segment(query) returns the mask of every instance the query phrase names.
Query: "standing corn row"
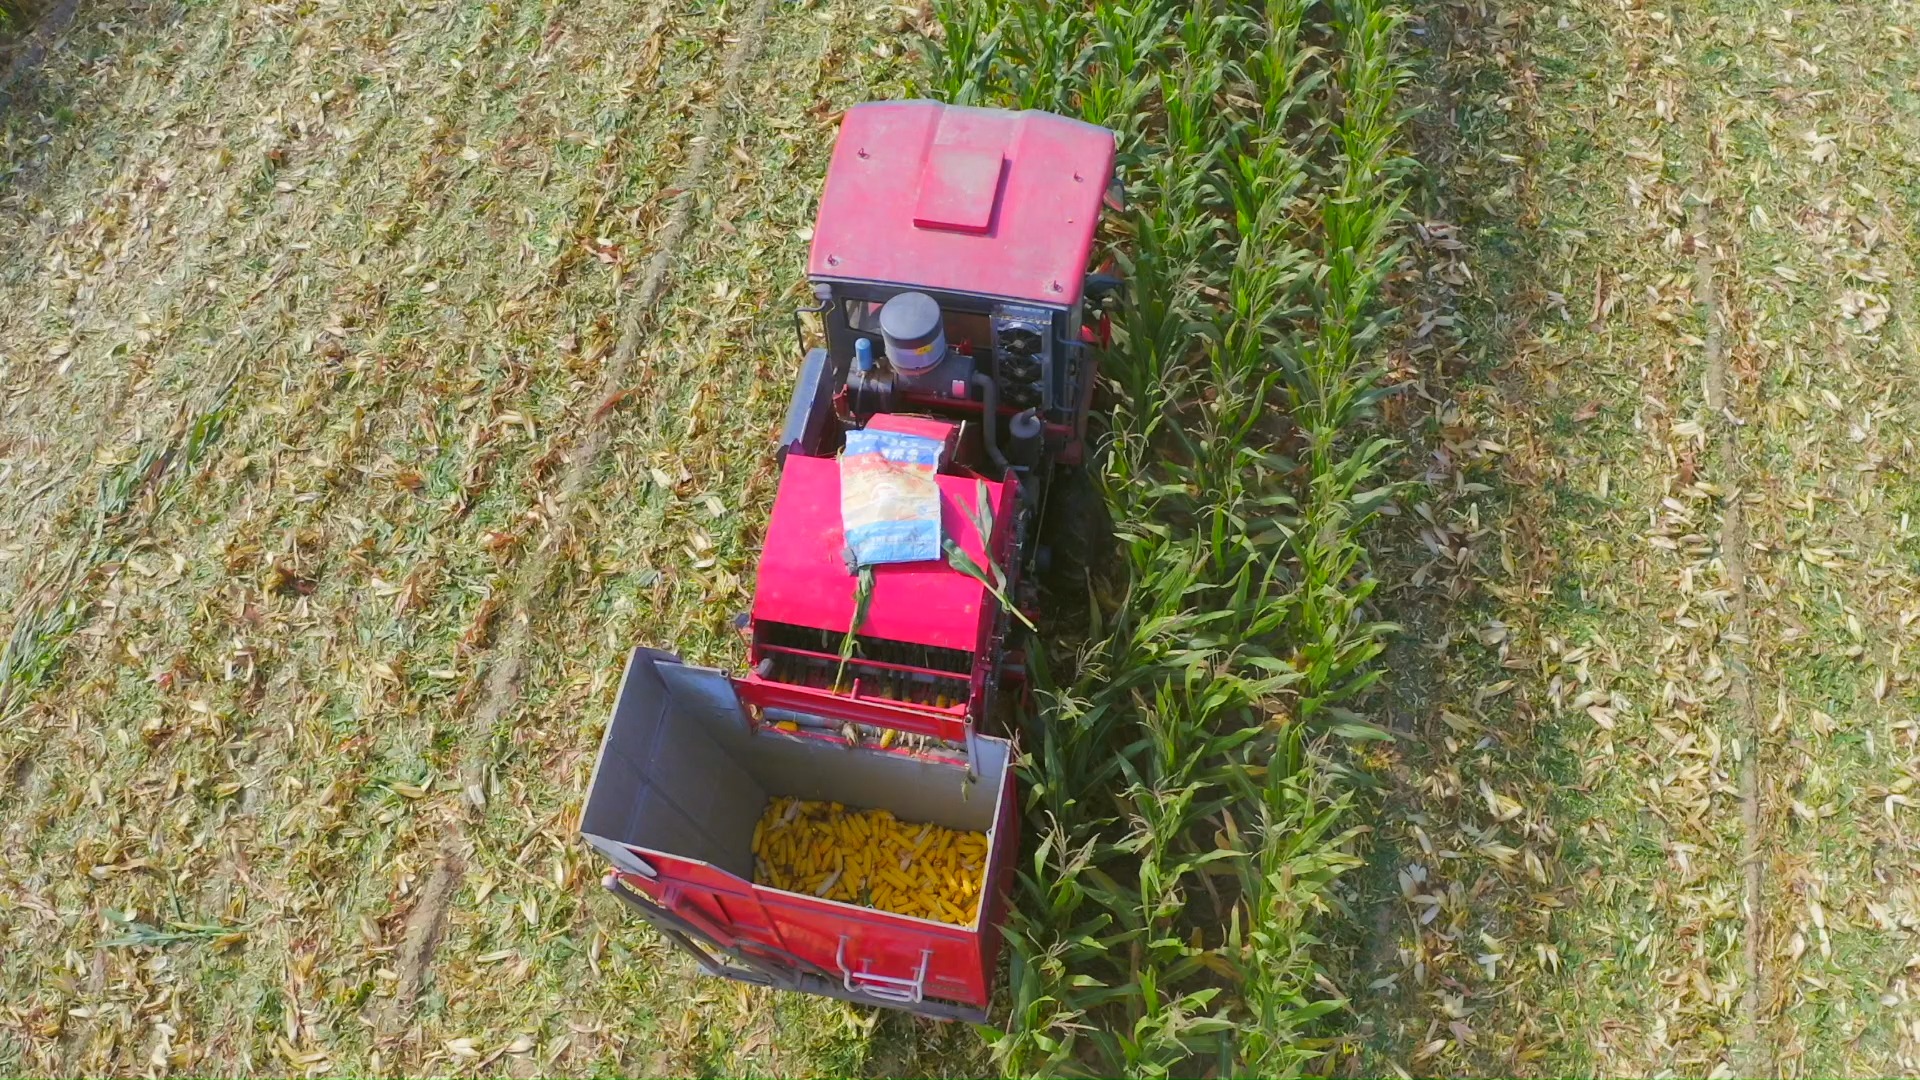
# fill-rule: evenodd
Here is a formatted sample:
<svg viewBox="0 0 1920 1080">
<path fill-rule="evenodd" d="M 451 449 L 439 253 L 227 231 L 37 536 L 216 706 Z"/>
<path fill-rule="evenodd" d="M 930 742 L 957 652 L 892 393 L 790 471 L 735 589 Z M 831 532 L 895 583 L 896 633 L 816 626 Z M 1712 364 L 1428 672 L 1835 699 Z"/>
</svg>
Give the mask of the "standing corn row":
<svg viewBox="0 0 1920 1080">
<path fill-rule="evenodd" d="M 1070 111 L 1119 133 L 1121 176 L 1133 207 L 1112 221 L 1128 286 L 1112 314 L 1116 339 L 1100 363 L 1114 403 L 1100 478 L 1116 521 L 1125 575 L 1095 607 L 1073 681 L 1044 695 L 1021 767 L 1036 852 L 1006 929 L 1013 956 L 1009 1022 L 995 1030 L 994 1052 L 1008 1073 L 1161 1076 L 1196 1073 L 1277 1076 L 1322 1069 L 1337 1002 L 1319 970 L 1331 881 L 1355 864 L 1344 769 L 1321 770 L 1315 745 L 1327 734 L 1385 737 L 1355 715 L 1390 629 L 1376 621 L 1363 533 L 1391 489 L 1375 405 L 1406 180 L 1401 154 L 1397 6 L 1383 0 L 935 0 L 942 33 L 930 46 L 935 92 L 957 103 Z M 1196 859 L 1193 841 L 1216 821 L 1229 822 L 1216 851 Z"/>
<path fill-rule="evenodd" d="M 841 804 L 783 797 L 772 799 L 753 833 L 754 882 L 776 888 L 956 925 L 971 925 L 977 918 L 988 844 L 984 834 L 900 821 L 886 810 L 849 810 Z"/>
</svg>

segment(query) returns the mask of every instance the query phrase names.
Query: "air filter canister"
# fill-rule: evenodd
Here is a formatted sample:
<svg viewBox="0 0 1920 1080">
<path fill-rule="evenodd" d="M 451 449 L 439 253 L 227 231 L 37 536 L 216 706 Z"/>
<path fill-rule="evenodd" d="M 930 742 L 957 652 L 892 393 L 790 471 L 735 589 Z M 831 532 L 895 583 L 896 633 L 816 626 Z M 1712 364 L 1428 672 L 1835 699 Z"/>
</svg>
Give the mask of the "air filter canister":
<svg viewBox="0 0 1920 1080">
<path fill-rule="evenodd" d="M 886 301 L 880 312 L 880 327 L 890 365 L 900 374 L 910 376 L 930 371 L 945 359 L 947 347 L 939 305 L 932 297 L 920 292 L 903 292 Z"/>
</svg>

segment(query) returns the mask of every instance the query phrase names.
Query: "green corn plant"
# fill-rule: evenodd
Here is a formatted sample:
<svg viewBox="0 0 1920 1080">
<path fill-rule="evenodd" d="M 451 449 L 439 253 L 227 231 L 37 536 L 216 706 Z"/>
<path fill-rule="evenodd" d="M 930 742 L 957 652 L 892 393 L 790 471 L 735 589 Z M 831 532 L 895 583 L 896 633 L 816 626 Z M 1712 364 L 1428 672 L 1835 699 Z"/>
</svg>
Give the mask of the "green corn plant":
<svg viewBox="0 0 1920 1080">
<path fill-rule="evenodd" d="M 920 94 L 962 105 L 975 105 L 984 102 L 993 93 L 998 65 L 1000 11 L 996 5 L 982 2 L 963 5 L 940 5 L 934 13 L 941 32 L 927 42 L 931 80 L 917 84 L 915 88 Z"/>
<path fill-rule="evenodd" d="M 977 485 L 975 505 L 967 512 L 989 561 L 983 567 L 949 537 L 942 542 L 947 562 L 952 568 L 973 578 L 987 588 L 1004 610 L 1008 611 L 1029 629 L 1037 632 L 1038 628 L 1012 601 L 1006 592 L 1008 582 L 1004 570 L 990 557 L 995 518 L 984 481 Z"/>
<path fill-rule="evenodd" d="M 1009 1071 L 1101 1075 L 1294 1075 L 1314 1066 L 1341 1003 L 1319 991 L 1319 927 L 1332 915 L 1331 886 L 1357 860 L 1345 768 L 1330 759 L 1344 740 L 1382 737 L 1363 709 L 1389 623 L 1372 615 L 1365 534 L 1393 487 L 1384 480 L 1395 444 L 1370 431 L 1404 178 L 1394 91 L 1404 72 L 1394 51 L 1397 23 L 1377 0 L 1286 0 L 1003 5 L 1004 0 L 936 0 L 947 35 L 934 80 L 955 100 L 1072 111 L 1114 129 L 1131 210 L 1109 220 L 1108 242 L 1129 286 L 1102 369 L 1115 398 L 1099 481 L 1114 513 L 1122 567 L 1056 681 L 1046 655 L 1035 649 L 1035 688 L 1045 714 L 1025 720 L 1021 771 L 1030 825 L 1006 936 L 1010 963 L 1007 1026 L 981 1031 Z"/>
<path fill-rule="evenodd" d="M 201 410 L 182 417 L 162 439 L 147 443 L 133 459 L 121 464 L 99 480 L 86 540 L 69 554 L 57 578 L 17 611 L 14 626 L 0 650 L 0 721 L 9 720 L 35 690 L 51 677 L 60 662 L 66 641 L 86 620 L 91 610 L 80 594 L 87 577 L 125 553 L 127 521 L 139 510 L 153 511 L 175 495 L 176 480 L 198 464 L 223 432 L 231 394 L 239 375 L 236 367 Z"/>
<path fill-rule="evenodd" d="M 1347 852 L 1354 830 L 1340 831 L 1348 806 L 1347 797 L 1330 795 L 1325 774 L 1315 769 L 1307 757 L 1302 729 L 1295 726 L 1278 739 L 1265 764 L 1265 780 L 1255 789 L 1243 791 L 1242 806 L 1251 806 L 1258 814 L 1246 823 L 1256 856 L 1235 864 L 1245 917 L 1234 919 L 1231 932 L 1238 946 L 1241 987 L 1254 1019 L 1241 1034 L 1239 1072 L 1244 1076 L 1300 1075 L 1324 1049 L 1312 1038 L 1312 1025 L 1341 1006 L 1339 999 L 1314 997 L 1313 921 L 1325 911 L 1327 887 L 1359 860 Z"/>
<path fill-rule="evenodd" d="M 1152 75 L 1173 10 L 1164 3 L 1118 3 L 1103 0 L 1092 7 L 1092 38 L 1095 48 L 1079 98 L 1081 118 L 1116 131 L 1120 159 L 1133 159 L 1144 135 L 1143 125 L 1149 116 L 1141 107 L 1158 83 Z"/>
<path fill-rule="evenodd" d="M 161 948 L 180 943 L 205 943 L 220 949 L 245 941 L 249 928 L 171 920 L 155 925 L 135 920 L 129 915 L 108 908 L 103 912 L 109 920 L 122 928 L 124 935 L 100 943 L 104 948 Z"/>
<path fill-rule="evenodd" d="M 1010 5 L 1009 17 L 1003 26 L 1006 61 L 1005 82 L 1010 103 L 1018 108 L 1070 113 L 1081 80 L 1094 57 L 1094 45 L 1086 33 L 1086 12 L 1081 6 L 1061 0 L 1033 0 Z"/>
<path fill-rule="evenodd" d="M 49 590 L 50 599 L 42 604 L 24 607 L 18 615 L 12 631 L 0 652 L 0 721 L 9 720 L 31 691 L 45 682 L 57 665 L 65 640 L 80 627 L 87 611 L 71 592 L 77 560 L 70 560 L 62 584 Z"/>
<path fill-rule="evenodd" d="M 858 568 L 854 592 L 854 611 L 847 631 L 843 634 L 838 653 L 839 662 L 834 679 L 834 686 L 837 692 L 843 684 L 846 667 L 857 647 L 858 631 L 866 620 L 875 586 L 875 568 L 871 565 L 863 565 Z"/>
</svg>

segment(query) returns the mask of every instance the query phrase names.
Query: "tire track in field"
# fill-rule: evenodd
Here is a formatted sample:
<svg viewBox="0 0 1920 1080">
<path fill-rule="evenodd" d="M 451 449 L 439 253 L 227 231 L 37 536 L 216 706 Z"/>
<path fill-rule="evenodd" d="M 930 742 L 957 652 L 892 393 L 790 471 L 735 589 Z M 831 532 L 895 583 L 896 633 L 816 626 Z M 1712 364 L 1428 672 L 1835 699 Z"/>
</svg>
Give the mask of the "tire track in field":
<svg viewBox="0 0 1920 1080">
<path fill-rule="evenodd" d="M 1740 463 L 1739 423 L 1729 403 L 1727 353 L 1716 266 L 1712 203 L 1705 198 L 1693 204 L 1692 229 L 1697 245 L 1695 280 L 1705 334 L 1703 386 L 1706 410 L 1717 429 L 1718 480 L 1722 483 L 1722 518 L 1717 544 L 1730 591 L 1728 632 L 1725 636 L 1729 699 L 1742 748 L 1738 779 L 1741 821 L 1742 959 L 1744 983 L 1738 1007 L 1734 1064 L 1740 1075 L 1755 1076 L 1773 1072 L 1774 1057 L 1762 1042 L 1759 1018 L 1763 970 L 1761 942 L 1765 934 L 1763 840 L 1765 825 L 1759 779 L 1765 729 L 1753 691 L 1751 619 L 1746 550 L 1749 535 L 1744 517 L 1745 475 Z"/>
<path fill-rule="evenodd" d="M 684 127 L 684 133 L 678 138 L 676 138 L 676 142 L 686 136 L 693 135 L 693 130 L 699 121 L 697 115 L 699 108 L 695 107 L 684 111 L 685 118 L 692 123 L 682 123 L 678 117 L 678 113 L 680 113 L 680 105 L 677 101 L 674 105 L 674 113 L 676 113 L 676 130 L 679 127 Z M 445 878 L 446 884 L 440 884 L 441 878 L 437 878 L 432 882 L 428 882 L 430 889 L 428 892 L 444 892 L 458 882 L 454 878 Z M 380 404 L 369 405 L 372 417 L 381 417 L 390 411 L 388 405 Z M 680 173 L 680 167 L 673 161 L 664 161 L 663 166 L 662 173 Z M 705 55 L 699 62 L 699 71 L 705 75 L 712 69 L 712 64 Z M 670 211 L 672 201 L 669 197 L 666 201 L 666 206 L 662 206 L 662 211 Z M 250 951 L 259 951 L 260 947 L 259 942 L 255 942 L 250 949 Z M 431 935 L 423 933 L 417 940 L 423 940 Z M 646 103 L 648 98 L 640 98 L 641 105 Z M 660 21 L 659 17 L 655 17 L 655 26 Z M 639 115 L 645 115 L 645 110 L 639 110 Z M 591 177 L 585 177 L 584 182 L 591 181 Z M 256 419 L 257 419 L 257 413 L 249 413 Z M 326 503 L 315 503 L 315 505 L 326 505 Z M 662 175 L 661 179 L 666 179 L 666 175 Z M 693 67 L 690 62 L 686 67 Z M 216 545 L 212 550 L 219 550 Z M 269 273 L 271 273 L 271 267 L 269 267 Z"/>
<path fill-rule="evenodd" d="M 66 30 L 77 14 L 80 0 L 62 0 L 54 8 L 43 15 L 24 48 L 13 58 L 0 82 L 0 113 L 4 113 L 14 105 L 17 88 L 33 69 L 37 68 L 51 48 L 54 40 Z"/>
<path fill-rule="evenodd" d="M 510 620 L 485 686 L 461 754 L 463 798 L 475 811 L 485 806 L 484 772 L 477 746 L 505 714 L 517 695 L 531 640 L 531 617 L 545 598 L 561 554 L 574 544 L 574 512 L 610 439 L 604 404 L 589 417 L 581 444 L 572 452 L 557 501 L 561 513 L 535 557 L 523 565 L 512 594 Z M 630 383 L 642 340 L 652 327 L 654 311 L 666 291 L 669 268 L 691 224 L 696 188 L 705 178 L 720 131 L 729 84 L 735 82 L 758 48 L 771 0 L 758 0 L 721 71 L 721 88 L 701 116 L 689 160 L 674 185 L 679 191 L 666 226 L 621 326 L 621 333 L 593 400 L 603 404 Z"/>
<path fill-rule="evenodd" d="M 1914 508 L 1912 343 L 1898 337 L 1915 309 L 1903 290 L 1913 273 L 1910 186 L 1913 141 L 1901 138 L 1899 118 L 1912 115 L 1913 53 L 1893 31 L 1913 21 L 1892 5 L 1762 13 L 1720 0 L 1719 55 L 1725 58 L 1736 159 L 1728 174 L 1743 191 L 1723 216 L 1742 220 L 1735 286 L 1751 299 L 1737 315 L 1752 322 L 1729 361 L 1738 378 L 1752 384 L 1738 416 L 1753 490 L 1746 499 L 1748 573 L 1757 603 L 1754 664 L 1764 673 L 1756 693 L 1767 713 L 1765 755 L 1758 763 L 1765 862 L 1756 1020 L 1766 1058 L 1734 1063 L 1746 1073 L 1783 1075 L 1913 1075 L 1916 989 L 1912 911 L 1917 867 L 1907 792 L 1915 772 L 1910 679 L 1916 563 L 1904 518 Z M 1812 57 L 1820 75 L 1790 94 L 1776 92 L 1778 72 L 1788 66 L 1805 73 Z M 1877 302 L 1886 324 L 1848 306 L 1853 300 Z M 1804 150 L 1830 129 L 1839 137 L 1828 149 Z"/>
<path fill-rule="evenodd" d="M 173 165 L 170 186 L 196 192 L 208 171 L 223 175 L 225 180 L 198 198 L 224 215 L 163 203 L 155 217 L 171 228 L 149 227 L 128 238 L 108 266 L 89 275 L 101 283 L 89 300 L 90 314 L 67 332 L 74 342 L 107 338 L 135 312 L 170 312 L 216 268 L 305 231 L 307 241 L 280 252 L 259 276 L 262 283 L 235 306 L 245 309 L 294 274 L 308 272 L 317 252 L 337 250 L 340 244 L 314 244 L 323 220 L 304 211 L 310 184 L 350 195 L 372 167 L 406 156 L 379 152 L 384 140 L 409 138 L 405 130 L 388 132 L 389 123 L 406 115 L 413 94 L 398 100 L 389 87 L 383 103 L 374 105 L 372 92 L 350 96 L 343 111 L 328 112 L 327 103 L 284 119 L 300 126 L 298 137 L 286 130 L 242 145 L 244 159 L 225 169 L 159 144 L 145 148 L 106 182 L 108 193 L 138 191 L 136 179 Z M 138 419 L 118 430 L 109 419 L 124 413 L 137 386 L 180 374 L 178 361 L 160 366 L 183 350 L 175 342 L 231 320 L 216 307 L 174 314 L 139 351 L 149 366 L 117 373 L 111 395 L 86 397 L 67 474 L 50 480 L 37 504 L 20 508 L 21 519 L 51 522 L 88 488 L 87 467 L 99 450 L 138 432 Z M 219 94 L 203 88 L 224 86 L 243 55 L 260 45 L 259 35 L 236 38 L 229 28 L 207 64 L 181 62 L 159 99 L 186 98 L 152 124 L 165 130 L 183 124 L 217 132 L 236 125 L 251 110 L 230 103 L 260 101 L 253 87 L 269 78 L 257 73 L 238 89 Z M 389 81 L 408 77 L 431 62 L 412 53 L 408 68 L 382 69 L 404 34 L 364 44 L 370 30 L 348 23 L 339 30 L 341 38 L 363 42 L 340 67 L 379 67 Z M 291 56 L 282 66 L 281 80 L 326 87 L 337 74 L 329 63 Z M 454 45 L 462 56 L 510 45 L 511 35 L 495 21 L 479 23 L 475 39 Z M 324 219 L 327 236 L 366 226 L 356 203 L 343 198 Z M 491 65 L 469 64 L 459 79 L 454 98 L 439 107 L 457 115 Z M 60 400 L 34 402 L 48 384 L 35 384 L 27 400 L 34 405 L 23 418 L 9 412 L 6 427 L 19 427 L 60 410 Z M 153 275 L 126 271 L 153 258 L 157 237 L 172 236 L 175 245 Z M 38 247 L 76 246 L 70 224 L 36 240 Z M 265 176 L 252 152 L 264 145 L 267 154 L 293 152 Z M 227 219 L 251 222 L 236 240 L 220 228 Z M 276 294 L 276 318 L 294 301 Z M 412 179 L 416 190 L 435 177 L 424 171 Z M 72 479 L 64 491 L 45 497 L 61 479 Z M 404 250 L 396 244 L 387 257 L 404 259 Z M 7 332 L 6 313 L 0 313 L 0 336 Z M 71 397 L 72 389 L 61 385 L 55 392 Z M 401 207 L 417 202 L 411 194 Z"/>
<path fill-rule="evenodd" d="M 446 912 L 456 894 L 466 863 L 460 851 L 487 799 L 484 745 L 518 696 L 532 642 L 532 616 L 549 592 L 550 582 L 574 540 L 574 513 L 610 440 L 604 410 L 596 408 L 576 449 L 572 452 L 556 504 L 559 510 L 546 542 L 523 567 L 514 584 L 506 626 L 464 740 L 457 751 L 463 800 L 470 812 L 435 861 L 432 878 L 446 886 L 421 897 L 407 917 L 404 938 L 410 945 L 404 957 L 392 1006 L 382 1026 L 390 1035 L 399 1021 L 410 1019 L 444 929 Z M 673 187 L 679 191 L 650 262 L 624 317 L 619 338 L 593 400 L 603 402 L 630 383 L 642 341 L 653 326 L 655 310 L 665 293 L 671 264 L 692 223 L 697 192 L 712 163 L 733 86 L 759 50 L 772 0 L 755 0 L 722 66 L 718 91 L 700 116 L 689 157 Z"/>
<path fill-rule="evenodd" d="M 409 922 L 396 959 L 404 971 L 424 971 L 442 929 L 444 915 L 464 868 L 458 859 L 444 862 L 435 868 L 415 906 L 421 913 L 421 919 Z M 389 417 L 392 411 L 387 405 L 375 402 L 357 405 L 371 418 Z M 664 20 L 665 5 L 655 5 L 646 34 L 657 32 Z M 409 384 L 403 379 L 383 392 L 387 395 L 402 393 Z M 318 513 L 316 507 L 326 505 L 324 501 L 305 508 L 308 514 Z M 369 445 L 373 440 L 371 434 L 363 434 L 358 442 Z M 420 197 L 417 193 L 402 201 L 407 204 L 416 203 Z M 417 995 L 417 981 L 410 993 Z"/>
<path fill-rule="evenodd" d="M 277 336 L 274 328 L 293 316 L 304 295 L 295 290 L 277 288 L 298 270 L 304 270 L 314 250 L 312 246 L 279 256 L 260 272 L 260 283 L 236 305 L 245 310 L 272 293 L 264 311 L 253 311 L 245 335 L 237 328 L 226 335 L 201 365 L 205 369 L 224 373 L 219 380 L 205 387 L 188 387 L 184 393 L 201 401 L 184 415 L 199 416 L 224 403 L 235 384 L 253 373 L 255 366 L 270 354 Z M 83 425 L 82 450 L 76 455 L 78 478 L 52 504 L 83 506 L 89 491 L 87 467 L 106 438 L 109 428 L 104 417 L 120 411 L 138 379 L 133 373 L 122 373 L 108 406 Z M 37 517 L 53 535 L 44 541 L 42 558 L 27 564 L 17 585 L 21 606 L 28 611 L 56 603 L 63 597 L 60 581 L 37 581 L 33 570 L 59 548 L 62 538 L 54 526 L 59 516 L 51 507 Z M 179 254 L 172 264 L 183 267 L 164 294 L 172 300 L 198 279 L 199 260 L 210 257 L 211 250 L 227 242 L 212 215 L 204 214 L 188 223 L 199 226 L 194 235 L 195 247 Z M 239 250 L 245 252 L 285 223 L 294 202 L 282 199 L 259 217 L 240 242 Z M 344 147 L 347 157 L 337 183 L 345 191 L 377 157 L 350 144 Z M 184 366 L 185 351 L 170 348 L 180 327 L 157 337 L 152 350 L 157 356 L 175 352 L 174 367 Z M 497 49 L 506 40 L 495 25 L 483 26 L 470 50 Z M 344 200 L 327 220 L 329 228 L 355 229 L 359 221 Z M 235 176 L 210 205 L 224 206 L 245 187 L 248 178 L 243 170 L 235 170 Z M 423 198 L 429 172 L 416 173 L 401 205 L 411 205 Z M 477 76 L 461 80 L 454 101 L 456 105 L 477 89 Z M 135 437 L 149 419 L 138 409 L 128 423 Z M 368 130 L 379 132 L 390 117 L 381 117 Z M 219 81 L 226 68 L 206 74 L 207 81 Z M 395 261 L 404 254 L 397 248 L 386 255 Z M 328 298 L 336 302 L 341 294 L 337 285 Z M 84 549 L 88 558 L 100 558 L 103 553 Z M 247 415 L 256 422 L 261 418 L 257 410 Z M 126 279 L 116 278 L 108 283 L 118 287 Z M 137 544 L 145 528 L 129 542 Z M 90 609 L 98 596 L 84 602 Z M 80 581 L 86 585 L 88 575 L 82 573 Z M 315 309 L 324 312 L 329 308 L 323 304 Z M 64 639 L 56 648 L 65 649 Z"/>
<path fill-rule="evenodd" d="M 227 349 L 220 355 L 223 362 L 231 358 L 231 354 L 238 349 L 248 356 L 265 353 L 265 348 L 248 345 L 243 350 L 239 343 L 243 342 L 243 338 L 237 337 L 229 338 Z M 261 333 L 260 326 L 266 326 L 270 327 L 276 324 L 285 313 L 284 311 L 277 311 L 273 317 L 262 320 L 256 314 L 255 327 L 251 336 L 257 336 Z M 369 416 L 375 418 L 386 417 L 391 410 L 381 405 L 373 405 L 368 407 Z M 437 878 L 429 884 L 429 893 L 448 887 Z M 652 24 L 657 27 L 661 21 L 660 15 L 661 7 L 656 6 Z M 274 267 L 269 267 L 267 273 L 269 277 L 275 280 L 285 276 L 284 272 L 280 273 L 274 273 Z M 285 308 L 285 296 L 275 299 L 281 308 Z M 406 203 L 411 204 L 417 201 L 416 194 L 407 197 Z M 257 421 L 261 419 L 261 414 L 257 411 L 248 415 Z M 396 392 L 406 384 L 403 382 L 394 386 L 392 390 Z M 220 550 L 224 546 L 216 544 L 210 550 Z M 80 1025 L 75 1025 L 74 1031 L 80 1030 Z M 249 300 L 257 298 L 257 294 Z M 273 336 L 270 332 L 267 336 Z M 259 948 L 256 943 L 255 948 Z M 361 155 L 365 157 L 370 155 Z M 324 306 L 321 310 L 325 310 Z"/>
<path fill-rule="evenodd" d="M 224 209 L 225 215 L 167 202 L 155 216 L 172 227 L 150 227 L 127 239 L 112 265 L 93 274 L 99 285 L 89 298 L 90 315 L 67 331 L 74 344 L 97 338 L 105 359 L 112 361 L 112 347 L 104 339 L 138 312 L 170 312 L 215 269 L 298 229 L 301 200 L 262 180 L 256 165 L 224 169 L 225 180 L 206 195 L 204 206 Z M 9 412 L 0 431 L 49 425 L 40 416 L 66 407 L 85 410 L 62 473 L 51 478 L 18 512 L 21 519 L 39 523 L 29 539 L 47 546 L 58 545 L 56 522 L 87 496 L 90 465 L 100 450 L 139 436 L 143 411 L 127 404 L 141 386 L 156 387 L 182 368 L 180 339 L 226 322 L 216 306 L 199 311 L 176 314 L 138 351 L 145 364 L 122 364 L 108 396 L 92 395 L 77 403 L 53 399 L 73 396 L 75 386 L 38 381 L 29 391 L 25 416 Z M 369 151 L 401 109 L 389 94 L 384 113 L 369 120 L 362 138 L 334 142 L 327 152 L 274 173 L 300 190 L 332 169 L 331 186 L 345 193 L 361 180 L 369 165 L 385 158 Z M 193 120 L 207 86 L 223 86 L 238 57 L 258 42 L 234 40 L 229 33 L 224 47 L 214 50 L 221 63 L 203 68 L 184 62 L 169 81 L 167 97 L 179 97 L 190 80 L 194 93 L 187 104 L 174 107 L 158 126 L 194 123 L 204 130 L 225 128 L 235 107 L 216 108 Z M 315 247 L 312 243 L 278 253 L 259 275 L 259 284 L 233 307 L 244 311 L 271 292 L 271 314 L 252 313 L 246 321 L 256 328 L 284 319 L 298 299 L 278 287 L 296 272 L 308 270 Z M 155 171 L 170 162 L 187 175 L 174 176 L 176 186 L 197 190 L 200 173 L 210 168 L 202 158 L 180 159 L 160 143 L 108 180 L 108 190 Z M 177 245 L 149 275 L 126 270 L 152 258 L 157 236 L 173 234 Z M 344 200 L 326 220 L 328 232 L 362 225 Z M 75 247 L 71 226 L 42 237 L 41 248 Z M 282 77 L 313 82 L 318 78 L 312 65 L 296 65 Z M 220 227 L 233 218 L 252 222 L 236 241 Z M 257 101 L 249 84 L 222 100 Z M 360 119 L 357 97 L 353 108 L 331 119 L 344 124 Z M 492 47 L 494 31 L 487 28 L 471 48 Z M 310 241 L 322 228 L 317 218 L 306 222 Z M 286 138 L 278 148 L 316 149 Z M 390 40 L 364 57 L 371 60 L 392 47 Z M 460 82 L 461 95 L 473 91 L 473 77 Z M 31 326 L 21 323 L 22 338 L 31 337 Z M 126 424 L 112 422 L 121 415 L 131 416 Z M 311 130 L 301 139 L 314 143 Z"/>
</svg>

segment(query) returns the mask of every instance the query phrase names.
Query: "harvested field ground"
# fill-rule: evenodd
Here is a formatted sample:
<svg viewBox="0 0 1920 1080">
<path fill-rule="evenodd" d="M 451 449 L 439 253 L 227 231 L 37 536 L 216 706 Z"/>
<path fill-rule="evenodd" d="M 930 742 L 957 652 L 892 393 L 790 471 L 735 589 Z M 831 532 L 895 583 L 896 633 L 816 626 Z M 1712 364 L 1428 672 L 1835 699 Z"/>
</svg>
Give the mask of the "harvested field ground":
<svg viewBox="0 0 1920 1080">
<path fill-rule="evenodd" d="M 1417 244 L 1435 288 L 1433 500 L 1403 577 L 1425 573 L 1385 603 L 1411 625 L 1397 708 L 1410 731 L 1380 834 L 1381 939 L 1354 980 L 1364 1071 L 1560 1075 L 1899 1075 L 1920 1068 L 1915 973 L 1920 881 L 1912 787 L 1920 775 L 1914 649 L 1920 628 L 1917 547 L 1915 261 L 1920 255 L 1920 74 L 1912 3 L 1568 2 L 1435 5 L 1424 22 L 1436 108 L 1422 122 L 1438 207 Z"/>
<path fill-rule="evenodd" d="M 834 118 L 850 102 L 902 92 L 919 15 L 837 1 L 82 3 L 0 61 L 0 608 L 9 612 L 0 699 L 0 1073 L 971 1074 L 990 1066 L 973 1032 L 703 979 L 599 891 L 573 820 L 626 648 L 670 642 L 694 660 L 728 662 L 775 473 L 766 450 L 786 400 L 807 230 Z M 1413 385 L 1392 402 L 1433 481 L 1382 561 L 1369 614 L 1401 623 L 1381 716 L 1408 737 L 1364 755 L 1386 780 L 1336 984 L 1352 999 L 1339 1066 L 1357 1074 L 1882 1075 L 1920 1071 L 1919 727 L 1913 653 L 1920 630 L 1915 272 L 1920 269 L 1920 11 L 1911 0 L 1783 6 L 1751 0 L 1468 0 L 1411 5 L 1423 177 L 1402 280 L 1410 333 L 1392 359 Z"/>
<path fill-rule="evenodd" d="M 792 332 L 776 312 L 796 304 L 813 199 L 839 109 L 898 86 L 901 14 L 833 3 L 600 4 L 90 4 L 20 82 L 0 125 L 0 602 L 13 612 L 1 739 L 0 1072 L 461 1072 L 793 1073 L 963 1070 L 979 1059 L 973 1035 L 702 979 L 598 890 L 573 820 L 624 652 L 633 642 L 675 643 L 696 660 L 727 660 L 773 475 L 766 449 L 789 390 Z"/>
</svg>

